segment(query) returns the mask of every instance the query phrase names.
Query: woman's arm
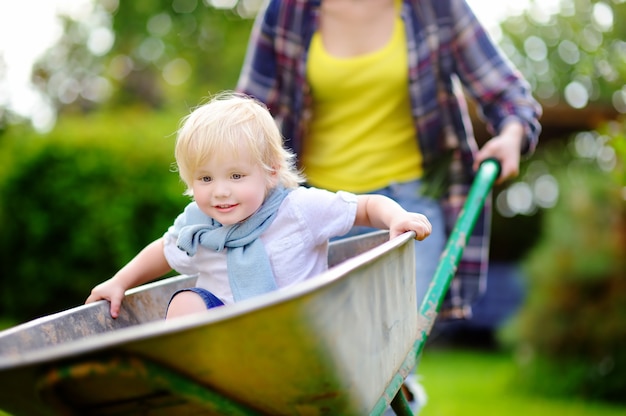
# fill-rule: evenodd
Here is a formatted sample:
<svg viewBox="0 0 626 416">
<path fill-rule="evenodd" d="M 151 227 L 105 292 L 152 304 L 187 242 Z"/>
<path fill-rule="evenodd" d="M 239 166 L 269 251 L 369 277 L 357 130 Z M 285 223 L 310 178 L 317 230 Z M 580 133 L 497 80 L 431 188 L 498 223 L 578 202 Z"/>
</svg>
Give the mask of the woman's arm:
<svg viewBox="0 0 626 416">
<path fill-rule="evenodd" d="M 450 55 L 447 56 L 453 64 L 455 74 L 459 77 L 465 89 L 480 106 L 481 113 L 491 133 L 496 137 L 504 136 L 510 137 L 513 133 L 509 126 L 513 123 L 522 128 L 521 135 L 521 143 L 514 148 L 521 154 L 530 154 L 536 146 L 541 128 L 538 120 L 542 112 L 541 106 L 532 95 L 532 91 L 528 82 L 493 40 L 474 14 L 465 0 L 449 0 L 449 18 L 451 35 L 449 46 Z M 518 134 L 517 127 L 514 135 Z"/>
</svg>

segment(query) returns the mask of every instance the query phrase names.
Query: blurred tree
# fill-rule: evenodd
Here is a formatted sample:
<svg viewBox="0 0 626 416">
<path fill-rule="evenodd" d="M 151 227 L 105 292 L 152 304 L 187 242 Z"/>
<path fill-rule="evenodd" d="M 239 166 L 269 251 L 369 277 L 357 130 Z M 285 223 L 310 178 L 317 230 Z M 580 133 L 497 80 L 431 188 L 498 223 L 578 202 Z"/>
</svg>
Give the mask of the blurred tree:
<svg viewBox="0 0 626 416">
<path fill-rule="evenodd" d="M 606 400 L 625 403 L 626 379 L 626 257 L 626 153 L 624 131 L 626 122 L 610 124 L 600 132 L 580 132 L 566 147 L 553 145 L 544 150 L 544 164 L 558 184 L 559 199 L 554 208 L 546 212 L 542 232 L 542 239 L 532 250 L 523 263 L 528 281 L 528 293 L 525 303 L 513 323 L 503 333 L 503 337 L 514 345 L 517 353 L 520 371 L 518 381 L 527 389 L 545 394 Z"/>
<path fill-rule="evenodd" d="M 530 82 L 535 95 L 544 106 L 543 127 L 540 149 L 555 138 L 561 140 L 560 147 L 573 132 L 598 128 L 604 120 L 616 118 L 620 113 L 626 113 L 626 27 L 618 23 L 626 18 L 626 2 L 622 0 L 566 0 L 555 2 L 529 0 L 529 6 L 512 14 L 493 33 L 505 52 Z M 523 162 L 519 178 L 514 182 L 496 188 L 494 193 L 496 206 L 493 225 L 491 258 L 495 260 L 519 261 L 539 238 L 545 211 L 555 205 L 558 195 L 558 185 L 539 154 Z"/>
<path fill-rule="evenodd" d="M 626 29 L 622 23 L 626 18 L 626 2 L 622 0 L 566 0 L 556 3 L 556 8 L 550 9 L 543 1 L 531 0 L 530 6 L 523 14 L 509 17 L 502 25 L 501 44 L 507 54 L 531 82 L 536 96 L 547 106 L 554 105 L 564 101 L 573 108 L 580 109 L 592 102 L 611 103 L 618 112 L 626 113 Z"/>
<path fill-rule="evenodd" d="M 92 9 L 86 12 L 84 19 L 77 20 L 63 16 L 64 32 L 58 42 L 37 64 L 33 73 L 33 81 L 55 104 L 63 112 L 88 111 L 98 107 L 113 108 L 140 105 L 156 109 L 184 103 L 194 105 L 210 92 L 234 86 L 252 24 L 250 17 L 259 5 L 254 1 L 145 0 L 130 2 L 119 2 L 112 0 L 97 0 L 90 4 Z"/>
<path fill-rule="evenodd" d="M 92 287 L 108 278 L 149 242 L 161 236 L 189 199 L 182 195 L 184 188 L 176 173 L 172 172 L 174 137 L 178 116 L 139 109 L 128 109 L 119 115 L 104 112 L 64 116 L 44 139 L 23 125 L 8 129 L 5 140 L 0 141 L 0 251 L 0 318 L 20 322 L 82 304 Z"/>
<path fill-rule="evenodd" d="M 625 298 L 626 203 L 626 139 L 624 135 L 626 122 L 623 116 L 621 121 L 613 121 L 597 127 L 595 131 L 576 132 L 566 143 L 544 143 L 523 174 L 520 181 L 507 189 L 502 199 L 514 201 L 506 207 L 512 214 L 517 203 L 520 213 L 542 212 L 540 240 L 522 260 L 528 287 L 525 302 L 513 323 L 504 329 L 502 338 L 514 344 L 520 366 L 519 380 L 523 386 L 540 393 L 624 402 L 626 364 L 624 323 L 626 318 Z M 621 23 L 626 17 L 625 0 L 569 0 L 558 2 L 555 10 L 547 10 L 544 3 L 533 0 L 529 9 L 522 14 L 507 19 L 502 26 L 501 43 L 506 52 L 527 77 L 547 110 L 569 108 L 576 110 L 555 112 L 576 119 L 590 107 L 607 104 L 618 113 L 626 114 L 626 27 Z M 575 120 L 565 120 L 569 124 L 578 125 Z"/>
<path fill-rule="evenodd" d="M 2 103 L 3 98 L 0 94 L 0 142 L 2 139 L 2 137 L 8 127 L 9 121 L 12 117 L 11 113 Z M 0 52 L 0 89 L 6 82 L 5 80 L 6 76 L 6 63 L 3 55 Z"/>
<path fill-rule="evenodd" d="M 155 109 L 183 102 L 195 104 L 210 92 L 234 86 L 241 64 L 254 16 L 262 0 L 141 0 L 130 2 L 114 0 L 93 0 L 80 19 L 64 16 L 64 32 L 58 42 L 37 64 L 33 74 L 34 83 L 48 96 L 60 111 L 87 111 L 96 107 L 115 107 L 141 104 Z M 626 19 L 626 2 L 622 0 L 566 0 L 556 3 L 530 0 L 530 6 L 523 13 L 509 16 L 503 23 L 498 38 L 506 53 L 530 81 L 538 98 L 547 106 L 563 103 L 579 110 L 591 102 L 611 103 L 618 112 L 626 113 L 626 63 L 623 58 L 626 53 L 626 27 L 617 23 Z"/>
</svg>

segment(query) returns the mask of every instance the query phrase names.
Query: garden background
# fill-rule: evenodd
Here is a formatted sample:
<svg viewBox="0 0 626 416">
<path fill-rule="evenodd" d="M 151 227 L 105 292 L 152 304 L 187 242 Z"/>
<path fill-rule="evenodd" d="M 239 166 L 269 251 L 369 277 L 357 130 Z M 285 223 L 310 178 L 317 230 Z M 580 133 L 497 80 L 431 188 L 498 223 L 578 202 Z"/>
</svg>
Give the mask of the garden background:
<svg viewBox="0 0 626 416">
<path fill-rule="evenodd" d="M 419 370 L 430 399 L 423 415 L 488 414 L 524 414 L 612 415 L 626 412 L 626 121 L 626 26 L 626 3 L 622 0 L 563 0 L 549 10 L 536 1 L 492 28 L 493 36 L 528 79 L 544 108 L 542 141 L 535 156 L 523 162 L 521 177 L 494 190 L 496 214 L 493 220 L 492 261 L 514 266 L 522 299 L 486 326 L 471 321 L 457 325 L 450 333 L 441 325 L 425 351 Z M 32 69 L 31 81 L 45 99 L 48 117 L 24 117 L 0 102 L 0 328 L 82 304 L 93 285 L 108 278 L 148 242 L 160 236 L 186 203 L 183 185 L 172 168 L 174 136 L 180 119 L 211 94 L 235 86 L 258 1 L 204 2 L 193 0 L 145 0 L 133 2 L 98 0 L 79 18 L 62 14 L 63 34 Z M 478 116 L 473 117 L 479 141 L 488 138 Z M 0 54 L 0 81 L 4 73 Z"/>
</svg>

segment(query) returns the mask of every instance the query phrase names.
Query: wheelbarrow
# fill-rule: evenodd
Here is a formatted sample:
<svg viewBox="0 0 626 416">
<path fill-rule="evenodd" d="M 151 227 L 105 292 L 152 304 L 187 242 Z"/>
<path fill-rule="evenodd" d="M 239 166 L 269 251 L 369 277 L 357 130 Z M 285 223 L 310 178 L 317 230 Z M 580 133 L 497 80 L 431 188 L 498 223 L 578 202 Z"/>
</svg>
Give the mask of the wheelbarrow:
<svg viewBox="0 0 626 416">
<path fill-rule="evenodd" d="M 205 313 L 164 321 L 166 302 L 175 290 L 194 285 L 196 276 L 178 276 L 157 281 L 128 291 L 118 319 L 110 318 L 108 302 L 101 301 L 49 315 L 0 332 L 0 408 L 16 416 L 65 415 L 381 415 L 390 405 L 398 416 L 412 413 L 400 389 L 405 378 L 416 366 L 474 224 L 500 169 L 496 161 L 483 162 L 446 246 L 435 275 L 418 313 L 415 285 L 414 234 L 410 232 L 389 241 L 387 232 L 381 231 L 333 242 L 329 248 L 329 270 L 302 283 Z"/>
</svg>

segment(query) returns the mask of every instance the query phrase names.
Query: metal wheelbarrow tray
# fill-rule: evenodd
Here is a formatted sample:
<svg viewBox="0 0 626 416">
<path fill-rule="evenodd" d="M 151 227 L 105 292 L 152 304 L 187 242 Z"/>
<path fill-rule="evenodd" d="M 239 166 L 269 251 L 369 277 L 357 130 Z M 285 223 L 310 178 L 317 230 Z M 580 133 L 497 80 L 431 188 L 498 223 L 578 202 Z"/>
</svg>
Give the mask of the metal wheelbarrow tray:
<svg viewBox="0 0 626 416">
<path fill-rule="evenodd" d="M 163 321 L 167 301 L 176 289 L 194 285 L 195 276 L 181 276 L 165 279 L 128 291 L 119 318 L 110 318 L 108 301 L 101 301 L 37 319 L 0 332 L 0 408 L 16 415 L 176 415 L 180 414 L 227 415 L 352 415 L 381 414 L 390 403 L 397 414 L 410 414 L 406 401 L 399 391 L 404 379 L 416 364 L 465 244 L 457 233 L 467 234 L 497 174 L 497 164 L 481 188 L 475 191 L 476 181 L 457 225 L 462 229 L 454 230 L 434 279 L 418 314 L 415 287 L 413 232 L 388 241 L 388 232 L 377 232 L 332 243 L 329 252 L 330 270 L 300 284 L 232 305 L 169 321 Z"/>
</svg>

